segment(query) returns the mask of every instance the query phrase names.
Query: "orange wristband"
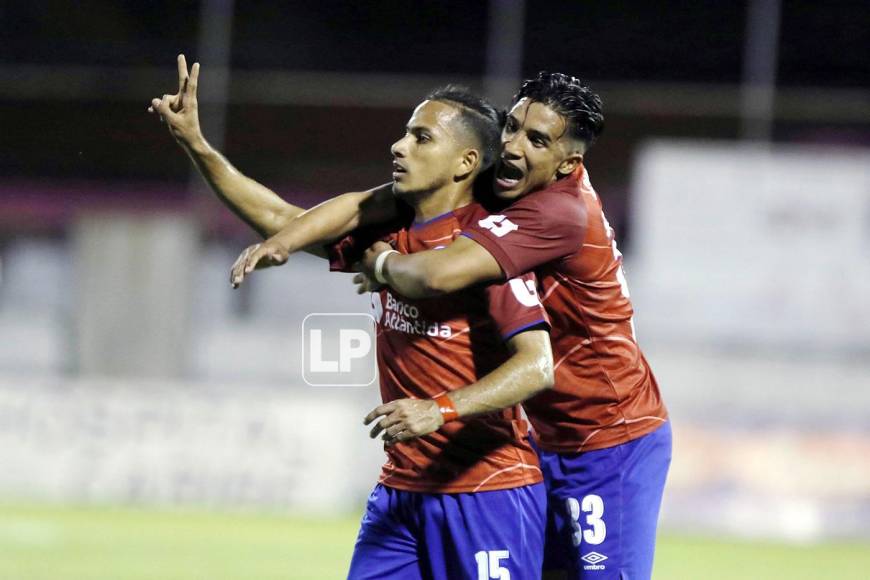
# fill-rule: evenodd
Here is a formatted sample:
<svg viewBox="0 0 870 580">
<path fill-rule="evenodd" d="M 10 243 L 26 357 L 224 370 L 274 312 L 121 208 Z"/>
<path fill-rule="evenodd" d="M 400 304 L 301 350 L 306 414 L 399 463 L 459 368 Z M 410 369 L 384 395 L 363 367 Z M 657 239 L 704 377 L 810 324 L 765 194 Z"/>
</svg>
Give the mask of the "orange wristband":
<svg viewBox="0 0 870 580">
<path fill-rule="evenodd" d="M 443 394 L 433 398 L 437 405 L 445 424 L 459 418 L 458 413 L 453 403 L 446 393 Z"/>
</svg>

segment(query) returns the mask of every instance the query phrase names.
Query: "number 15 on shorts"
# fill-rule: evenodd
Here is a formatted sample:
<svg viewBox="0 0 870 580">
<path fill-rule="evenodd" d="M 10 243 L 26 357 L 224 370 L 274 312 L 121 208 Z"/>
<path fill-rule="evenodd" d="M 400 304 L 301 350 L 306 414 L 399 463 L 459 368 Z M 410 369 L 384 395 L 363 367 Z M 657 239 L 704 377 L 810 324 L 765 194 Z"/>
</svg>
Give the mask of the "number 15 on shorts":
<svg viewBox="0 0 870 580">
<path fill-rule="evenodd" d="M 488 551 L 480 551 L 474 554 L 477 564 L 478 576 L 478 580 L 511 580 L 510 571 L 501 565 L 501 561 L 509 558 L 509 550 L 492 550 Z"/>
</svg>

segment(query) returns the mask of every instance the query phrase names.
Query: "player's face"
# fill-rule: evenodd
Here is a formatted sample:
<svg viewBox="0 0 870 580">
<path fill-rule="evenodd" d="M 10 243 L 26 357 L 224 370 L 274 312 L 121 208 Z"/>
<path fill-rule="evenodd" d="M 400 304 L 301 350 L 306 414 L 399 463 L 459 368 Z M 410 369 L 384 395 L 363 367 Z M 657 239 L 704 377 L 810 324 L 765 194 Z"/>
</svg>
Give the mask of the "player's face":
<svg viewBox="0 0 870 580">
<path fill-rule="evenodd" d="M 395 195 L 404 196 L 435 191 L 452 182 L 456 168 L 456 164 L 463 150 L 453 128 L 457 121 L 456 116 L 462 114 L 455 108 L 439 101 L 424 101 L 415 110 L 406 127 L 405 135 L 391 146 L 393 158 L 393 190 Z"/>
<path fill-rule="evenodd" d="M 560 177 L 571 173 L 582 158 L 578 143 L 567 134 L 567 122 L 565 118 L 543 103 L 523 98 L 514 105 L 509 114 L 501 136 L 502 153 L 497 166 L 494 188 L 497 195 L 504 199 L 513 199 L 546 187 Z"/>
</svg>

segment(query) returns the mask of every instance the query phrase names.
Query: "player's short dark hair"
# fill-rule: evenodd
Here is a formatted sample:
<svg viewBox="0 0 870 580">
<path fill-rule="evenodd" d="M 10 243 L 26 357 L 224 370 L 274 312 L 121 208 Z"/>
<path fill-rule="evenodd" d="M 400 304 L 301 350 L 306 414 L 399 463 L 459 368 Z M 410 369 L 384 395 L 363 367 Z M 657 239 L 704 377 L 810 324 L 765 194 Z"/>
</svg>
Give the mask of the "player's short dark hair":
<svg viewBox="0 0 870 580">
<path fill-rule="evenodd" d="M 527 98 L 545 104 L 564 117 L 568 122 L 568 131 L 571 136 L 583 142 L 587 147 L 592 145 L 603 131 L 604 123 L 601 98 L 577 78 L 569 75 L 542 71 L 533 79 L 525 80 L 513 100 L 513 105 L 523 98 Z"/>
<path fill-rule="evenodd" d="M 485 170 L 493 164 L 500 151 L 500 137 L 503 120 L 502 113 L 486 99 L 475 94 L 465 87 L 451 84 L 434 90 L 425 99 L 442 102 L 455 106 L 461 113 L 460 120 L 478 141 L 482 157 L 480 169 Z"/>
</svg>

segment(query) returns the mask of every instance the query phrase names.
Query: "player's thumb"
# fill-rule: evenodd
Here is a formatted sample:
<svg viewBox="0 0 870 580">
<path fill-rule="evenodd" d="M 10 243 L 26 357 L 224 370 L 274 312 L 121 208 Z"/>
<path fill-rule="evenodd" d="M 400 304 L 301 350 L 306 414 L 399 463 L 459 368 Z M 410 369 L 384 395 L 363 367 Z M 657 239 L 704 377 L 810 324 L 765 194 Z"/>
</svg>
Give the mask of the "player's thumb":
<svg viewBox="0 0 870 580">
<path fill-rule="evenodd" d="M 288 257 L 286 253 L 279 250 L 275 250 L 270 254 L 270 258 L 273 263 L 279 265 L 283 265 L 287 261 Z"/>
<path fill-rule="evenodd" d="M 164 118 L 168 120 L 177 117 L 177 112 L 173 111 L 171 106 L 173 97 L 173 95 L 165 94 L 159 102 L 158 106 L 156 107 L 158 111 Z"/>
</svg>

